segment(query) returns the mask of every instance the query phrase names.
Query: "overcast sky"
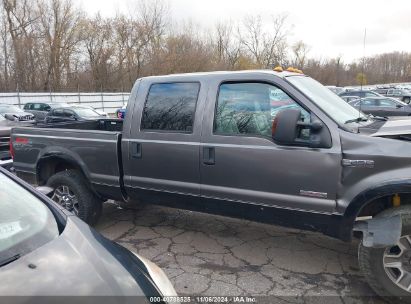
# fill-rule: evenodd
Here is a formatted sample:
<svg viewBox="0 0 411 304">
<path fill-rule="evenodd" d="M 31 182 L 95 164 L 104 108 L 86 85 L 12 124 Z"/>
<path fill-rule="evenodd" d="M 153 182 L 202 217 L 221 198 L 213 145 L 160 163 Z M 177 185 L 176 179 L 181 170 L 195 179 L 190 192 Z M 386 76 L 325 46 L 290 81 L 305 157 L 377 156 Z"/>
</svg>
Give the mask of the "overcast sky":
<svg viewBox="0 0 411 304">
<path fill-rule="evenodd" d="M 266 23 L 270 22 L 270 16 L 282 13 L 288 14 L 288 23 L 291 29 L 290 43 L 301 39 L 310 46 L 310 56 L 320 58 L 333 57 L 341 55 L 346 62 L 363 56 L 363 43 L 364 29 L 367 28 L 367 33 L 365 55 L 372 55 L 385 52 L 398 51 L 411 51 L 411 0 L 398 0 L 394 1 L 372 0 L 281 0 L 166 0 L 169 6 L 173 22 L 177 23 L 184 20 L 191 20 L 206 29 L 212 27 L 216 22 L 228 20 L 240 20 L 247 14 L 260 14 Z M 89 0 L 85 1 L 77 0 L 83 9 L 91 15 L 99 12 L 104 16 L 114 16 L 117 12 L 130 13 L 137 0 Z"/>
</svg>

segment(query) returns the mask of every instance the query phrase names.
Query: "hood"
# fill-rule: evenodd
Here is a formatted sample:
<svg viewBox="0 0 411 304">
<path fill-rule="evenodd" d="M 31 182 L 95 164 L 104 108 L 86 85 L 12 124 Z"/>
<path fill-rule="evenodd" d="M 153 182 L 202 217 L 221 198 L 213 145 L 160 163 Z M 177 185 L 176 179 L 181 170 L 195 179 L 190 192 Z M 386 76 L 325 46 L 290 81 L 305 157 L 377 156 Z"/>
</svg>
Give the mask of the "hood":
<svg viewBox="0 0 411 304">
<path fill-rule="evenodd" d="M 35 116 L 31 113 L 25 112 L 11 112 L 9 113 L 2 113 L 3 116 L 10 115 L 14 116 L 18 121 L 31 121 L 35 120 Z"/>
<path fill-rule="evenodd" d="M 407 117 L 400 117 L 396 118 L 391 118 L 382 125 L 375 133 L 371 134 L 371 136 L 378 137 L 394 136 L 405 135 L 411 135 L 411 118 Z"/>
<path fill-rule="evenodd" d="M 35 295 L 42 296 L 138 296 L 144 295 L 139 285 L 130 273 L 95 236 L 96 232 L 82 221 L 73 216 L 69 216 L 63 232 L 59 237 L 43 246 L 0 269 L 0 290 L 1 296 L 31 296 Z M 30 268 L 28 265 L 36 265 Z"/>
</svg>

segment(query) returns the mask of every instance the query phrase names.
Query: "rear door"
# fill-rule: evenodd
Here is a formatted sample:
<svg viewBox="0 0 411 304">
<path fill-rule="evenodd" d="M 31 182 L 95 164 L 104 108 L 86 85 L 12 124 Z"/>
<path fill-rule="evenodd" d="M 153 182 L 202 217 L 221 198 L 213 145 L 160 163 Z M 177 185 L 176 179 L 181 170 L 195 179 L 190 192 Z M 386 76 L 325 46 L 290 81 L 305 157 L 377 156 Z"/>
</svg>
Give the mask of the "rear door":
<svg viewBox="0 0 411 304">
<path fill-rule="evenodd" d="M 124 183 L 128 195 L 133 199 L 142 199 L 154 202 L 173 202 L 177 195 L 180 200 L 189 199 L 200 196 L 199 149 L 199 142 L 202 118 L 200 109 L 203 105 L 206 89 L 205 84 L 191 78 L 180 78 L 176 80 L 157 78 L 155 80 L 142 80 L 139 86 L 137 96 L 132 95 L 130 99 L 125 127 L 126 132 L 123 136 L 122 146 L 123 152 Z M 130 128 L 129 133 L 126 126 Z M 134 108 L 129 106 L 134 104 Z"/>
<path fill-rule="evenodd" d="M 338 132 L 332 134 L 333 146 L 328 149 L 276 145 L 271 138 L 273 120 L 280 110 L 299 108 L 302 113 L 301 119 L 308 122 L 313 114 L 308 108 L 296 101 L 305 98 L 283 80 L 277 77 L 270 78 L 266 76 L 245 78 L 240 76 L 232 76 L 232 79 L 215 79 L 210 87 L 205 113 L 202 136 L 202 146 L 200 150 L 202 193 L 206 203 L 230 201 L 241 203 L 330 212 L 335 211 L 337 190 L 341 175 L 341 149 Z M 323 116 L 324 123 L 328 118 Z"/>
</svg>

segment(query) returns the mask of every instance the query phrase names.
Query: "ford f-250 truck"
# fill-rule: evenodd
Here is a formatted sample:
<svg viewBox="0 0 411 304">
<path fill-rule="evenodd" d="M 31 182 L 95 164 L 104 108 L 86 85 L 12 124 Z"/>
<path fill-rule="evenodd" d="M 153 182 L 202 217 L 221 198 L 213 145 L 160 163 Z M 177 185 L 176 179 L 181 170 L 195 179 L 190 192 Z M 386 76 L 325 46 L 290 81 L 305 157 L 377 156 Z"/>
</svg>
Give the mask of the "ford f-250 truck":
<svg viewBox="0 0 411 304">
<path fill-rule="evenodd" d="M 185 74 L 142 78 L 135 82 L 127 107 L 127 115 L 124 121 L 105 119 L 93 122 L 66 124 L 40 128 L 14 128 L 11 136 L 15 170 L 20 177 L 34 184 L 51 186 L 55 189 L 53 199 L 89 223 L 94 223 L 101 212 L 102 202 L 108 199 L 133 202 L 140 201 L 249 219 L 315 231 L 346 241 L 351 240 L 353 235 L 363 237 L 359 249 L 359 263 L 369 283 L 379 295 L 393 295 L 409 300 L 411 282 L 411 120 L 390 120 L 364 115 L 310 77 L 298 73 L 265 71 L 243 71 Z"/>
</svg>

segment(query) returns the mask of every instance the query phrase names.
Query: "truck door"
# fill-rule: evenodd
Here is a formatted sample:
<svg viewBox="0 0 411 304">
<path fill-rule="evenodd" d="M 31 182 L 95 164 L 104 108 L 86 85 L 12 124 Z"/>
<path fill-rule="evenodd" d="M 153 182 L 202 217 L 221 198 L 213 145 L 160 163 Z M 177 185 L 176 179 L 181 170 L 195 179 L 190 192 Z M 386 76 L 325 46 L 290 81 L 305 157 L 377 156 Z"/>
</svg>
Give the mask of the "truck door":
<svg viewBox="0 0 411 304">
<path fill-rule="evenodd" d="M 200 196 L 199 149 L 199 144 L 201 129 L 201 109 L 205 96 L 205 90 L 200 82 L 180 77 L 177 81 L 163 80 L 142 80 L 139 86 L 137 97 L 132 94 L 126 114 L 124 130 L 128 130 L 123 136 L 122 146 L 123 150 L 124 183 L 127 193 L 131 199 L 141 199 L 158 203 L 165 203 Z"/>
<path fill-rule="evenodd" d="M 313 148 L 298 146 L 283 146 L 275 144 L 272 139 L 272 121 L 279 111 L 289 108 L 299 108 L 302 113 L 301 120 L 310 121 L 312 113 L 306 106 L 302 106 L 293 95 L 303 98 L 303 95 L 294 89 L 283 80 L 277 77 L 279 82 L 274 82 L 270 77 L 265 80 L 261 78 L 248 80 L 241 77 L 228 80 L 216 80 L 210 87 L 203 127 L 200 160 L 202 187 L 202 195 L 204 199 L 224 201 L 262 205 L 321 212 L 335 212 L 337 189 L 341 174 L 341 148 L 338 135 L 333 135 L 333 147 L 328 149 Z"/>
</svg>

